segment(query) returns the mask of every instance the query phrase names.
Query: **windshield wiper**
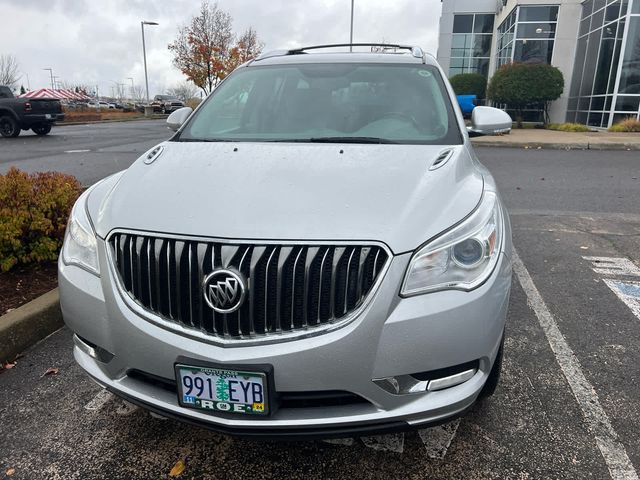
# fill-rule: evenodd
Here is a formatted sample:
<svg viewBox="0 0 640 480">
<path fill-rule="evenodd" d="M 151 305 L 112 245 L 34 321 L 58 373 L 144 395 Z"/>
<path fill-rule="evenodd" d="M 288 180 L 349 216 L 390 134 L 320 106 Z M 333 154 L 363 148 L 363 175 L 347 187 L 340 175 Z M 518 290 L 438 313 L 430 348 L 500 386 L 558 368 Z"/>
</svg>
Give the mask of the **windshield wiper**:
<svg viewBox="0 0 640 480">
<path fill-rule="evenodd" d="M 320 137 L 310 138 L 308 142 L 317 143 L 349 143 L 372 144 L 397 144 L 398 142 L 392 140 L 376 137 L 362 137 L 364 136 L 357 137 L 343 136 L 345 137 L 336 136 L 331 137 Z"/>
</svg>

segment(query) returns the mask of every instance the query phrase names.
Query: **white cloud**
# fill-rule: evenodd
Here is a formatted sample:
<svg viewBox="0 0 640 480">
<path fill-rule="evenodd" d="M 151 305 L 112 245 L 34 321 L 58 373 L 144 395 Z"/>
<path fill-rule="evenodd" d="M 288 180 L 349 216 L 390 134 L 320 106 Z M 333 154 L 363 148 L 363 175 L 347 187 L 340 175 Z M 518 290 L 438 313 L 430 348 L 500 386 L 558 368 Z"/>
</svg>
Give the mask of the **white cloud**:
<svg viewBox="0 0 640 480">
<path fill-rule="evenodd" d="M 145 27 L 150 95 L 154 95 L 185 78 L 172 65 L 167 45 L 174 39 L 180 26 L 186 24 L 199 8 L 199 0 L 165 0 L 159 1 L 125 0 L 96 1 L 86 0 L 20 0 L 0 0 L 3 28 L 0 53 L 12 53 L 18 58 L 24 77 L 22 82 L 27 88 L 27 74 L 32 89 L 50 86 L 49 72 L 42 69 L 50 66 L 61 80 L 99 85 L 101 92 L 108 93 L 115 82 L 130 84 L 128 77 L 133 77 L 136 84 L 144 84 L 140 20 L 153 20 L 161 25 Z M 219 0 L 218 5 L 233 16 L 235 32 L 240 32 L 250 26 L 256 29 L 267 50 L 322 43 L 349 42 L 350 0 Z M 436 52 L 441 0 L 355 0 L 354 42 L 373 42 L 384 41 L 420 45 L 432 54 Z"/>
</svg>

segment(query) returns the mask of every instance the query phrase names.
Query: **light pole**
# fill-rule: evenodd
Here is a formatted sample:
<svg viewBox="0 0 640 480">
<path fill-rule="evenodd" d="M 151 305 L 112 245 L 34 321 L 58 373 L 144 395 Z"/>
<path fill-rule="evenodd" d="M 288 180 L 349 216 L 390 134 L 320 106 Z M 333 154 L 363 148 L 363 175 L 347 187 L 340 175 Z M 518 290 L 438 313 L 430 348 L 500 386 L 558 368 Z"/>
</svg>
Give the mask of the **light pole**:
<svg viewBox="0 0 640 480">
<path fill-rule="evenodd" d="M 350 52 L 354 51 L 353 50 L 353 45 L 352 47 L 353 41 L 353 32 L 354 12 L 354 0 L 351 0 L 351 12 L 350 31 Z"/>
<path fill-rule="evenodd" d="M 146 97 L 146 103 L 149 104 L 149 98 L 148 77 L 147 69 L 146 54 L 146 50 L 144 32 L 144 25 L 159 25 L 157 22 L 141 21 L 142 38 L 143 52 L 144 65 L 145 75 Z"/>
<path fill-rule="evenodd" d="M 50 72 L 51 80 L 51 85 L 53 91 L 55 89 L 54 85 L 54 81 L 53 72 L 52 68 L 43 68 L 43 70 L 48 70 Z"/>
</svg>

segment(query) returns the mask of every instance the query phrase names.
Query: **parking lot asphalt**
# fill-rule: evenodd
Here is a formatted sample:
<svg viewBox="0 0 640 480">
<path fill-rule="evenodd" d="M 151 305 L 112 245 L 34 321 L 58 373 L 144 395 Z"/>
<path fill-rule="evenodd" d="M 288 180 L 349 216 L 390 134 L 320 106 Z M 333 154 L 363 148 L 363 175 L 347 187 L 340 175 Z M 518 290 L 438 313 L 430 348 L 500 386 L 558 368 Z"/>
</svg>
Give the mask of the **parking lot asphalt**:
<svg viewBox="0 0 640 480">
<path fill-rule="evenodd" d="M 516 252 L 502 382 L 494 397 L 476 405 L 460 419 L 443 426 L 399 435 L 325 442 L 257 442 L 228 437 L 156 417 L 102 392 L 73 362 L 71 333 L 64 328 L 23 354 L 14 367 L 0 375 L 0 476 L 15 479 L 167 478 L 178 461 L 186 465 L 180 478 L 284 478 L 583 479 L 637 479 L 640 466 L 640 269 L 640 159 L 635 152 L 560 151 L 477 148 L 478 155 L 494 174 L 510 212 Z M 87 127 L 59 127 L 52 137 L 31 139 L 0 141 L 0 171 L 14 164 L 26 169 L 57 168 L 78 175 L 85 184 L 130 164 L 139 154 L 167 135 L 161 122 L 137 122 L 133 124 L 109 124 Z M 57 374 L 44 375 L 49 368 L 57 368 Z M 91 149 L 81 154 L 63 151 Z"/>
</svg>

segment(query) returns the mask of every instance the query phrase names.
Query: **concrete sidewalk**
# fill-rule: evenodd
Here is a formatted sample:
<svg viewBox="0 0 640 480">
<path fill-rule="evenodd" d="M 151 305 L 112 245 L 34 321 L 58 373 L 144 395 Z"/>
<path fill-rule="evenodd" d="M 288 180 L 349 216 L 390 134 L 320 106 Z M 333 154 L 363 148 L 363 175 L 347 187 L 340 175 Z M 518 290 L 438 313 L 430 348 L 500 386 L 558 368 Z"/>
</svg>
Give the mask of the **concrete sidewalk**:
<svg viewBox="0 0 640 480">
<path fill-rule="evenodd" d="M 640 150 L 640 133 L 616 133 L 601 131 L 581 133 L 567 132 L 539 129 L 513 129 L 510 134 L 506 135 L 476 137 L 471 139 L 476 146 L 527 148 L 572 149 L 615 150 Z"/>
</svg>

